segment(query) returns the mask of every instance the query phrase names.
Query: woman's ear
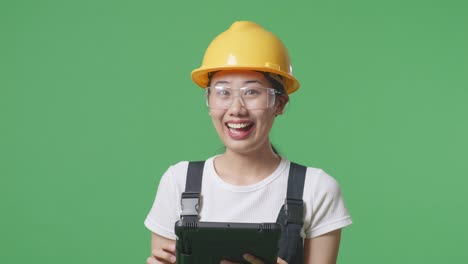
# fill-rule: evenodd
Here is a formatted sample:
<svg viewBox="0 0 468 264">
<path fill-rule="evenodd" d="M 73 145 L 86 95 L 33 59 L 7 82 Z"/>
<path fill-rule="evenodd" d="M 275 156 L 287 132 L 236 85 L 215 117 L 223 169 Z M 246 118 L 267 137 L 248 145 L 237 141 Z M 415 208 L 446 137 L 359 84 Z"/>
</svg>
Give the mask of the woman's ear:
<svg viewBox="0 0 468 264">
<path fill-rule="evenodd" d="M 289 101 L 289 96 L 287 95 L 280 95 L 276 97 L 277 102 L 277 106 L 276 113 L 274 114 L 278 115 L 282 114 L 286 105 Z"/>
</svg>

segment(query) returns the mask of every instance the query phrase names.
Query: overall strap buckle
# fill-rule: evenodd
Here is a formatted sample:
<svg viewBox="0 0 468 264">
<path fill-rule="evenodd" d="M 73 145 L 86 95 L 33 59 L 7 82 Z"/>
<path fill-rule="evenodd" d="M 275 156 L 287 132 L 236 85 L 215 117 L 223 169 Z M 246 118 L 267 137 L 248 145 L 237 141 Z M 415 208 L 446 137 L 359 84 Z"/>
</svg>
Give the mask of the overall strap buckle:
<svg viewBox="0 0 468 264">
<path fill-rule="evenodd" d="M 193 221 L 199 221 L 199 213 L 201 209 L 201 190 L 202 180 L 205 161 L 193 161 L 193 162 L 189 162 L 187 170 L 185 192 L 182 193 L 181 198 L 181 212 L 180 216 L 182 220 Z"/>
<path fill-rule="evenodd" d="M 303 224 L 304 207 L 304 203 L 302 199 L 286 198 L 285 200 L 284 209 L 286 217 L 285 221 L 285 225 L 290 224 L 296 224 L 302 226 Z"/>
<path fill-rule="evenodd" d="M 181 207 L 182 211 L 180 215 L 182 219 L 198 220 L 199 216 L 200 208 L 200 193 L 198 192 L 184 192 L 182 193 L 181 202 Z"/>
</svg>

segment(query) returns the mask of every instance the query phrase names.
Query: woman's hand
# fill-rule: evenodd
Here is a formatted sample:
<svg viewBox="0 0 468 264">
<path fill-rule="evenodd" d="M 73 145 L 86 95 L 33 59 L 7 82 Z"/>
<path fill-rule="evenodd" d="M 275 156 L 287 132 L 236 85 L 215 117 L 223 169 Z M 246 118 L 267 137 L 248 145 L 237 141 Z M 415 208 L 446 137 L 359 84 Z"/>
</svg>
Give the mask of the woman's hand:
<svg viewBox="0 0 468 264">
<path fill-rule="evenodd" d="M 243 256 L 245 260 L 249 261 L 249 263 L 254 264 L 263 264 L 265 263 L 261 260 L 250 254 L 246 254 Z M 287 262 L 278 257 L 277 262 L 277 264 L 287 264 Z M 222 260 L 220 264 L 238 264 L 236 263 L 225 260 Z"/>
<path fill-rule="evenodd" d="M 147 264 L 176 263 L 176 260 L 175 243 L 173 244 L 168 244 L 164 245 L 160 248 L 152 250 L 151 255 L 147 260 Z"/>
<path fill-rule="evenodd" d="M 152 240 L 152 245 L 151 256 L 147 258 L 147 264 L 163 264 L 176 263 L 176 241 L 172 240 L 162 237 L 153 233 Z"/>
</svg>

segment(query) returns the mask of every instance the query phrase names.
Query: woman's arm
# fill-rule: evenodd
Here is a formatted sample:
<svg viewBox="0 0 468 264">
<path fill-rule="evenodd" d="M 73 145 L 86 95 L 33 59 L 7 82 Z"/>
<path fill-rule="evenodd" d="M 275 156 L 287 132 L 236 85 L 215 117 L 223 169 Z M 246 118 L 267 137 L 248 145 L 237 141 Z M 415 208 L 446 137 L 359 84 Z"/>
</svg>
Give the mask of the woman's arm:
<svg viewBox="0 0 468 264">
<path fill-rule="evenodd" d="M 151 256 L 147 260 L 147 264 L 161 264 L 176 263 L 176 250 L 175 241 L 161 236 L 154 233 L 152 233 L 151 250 Z"/>
<path fill-rule="evenodd" d="M 339 249 L 341 234 L 341 228 L 314 238 L 309 239 L 305 239 L 304 248 L 304 263 L 309 264 L 336 264 Z"/>
</svg>

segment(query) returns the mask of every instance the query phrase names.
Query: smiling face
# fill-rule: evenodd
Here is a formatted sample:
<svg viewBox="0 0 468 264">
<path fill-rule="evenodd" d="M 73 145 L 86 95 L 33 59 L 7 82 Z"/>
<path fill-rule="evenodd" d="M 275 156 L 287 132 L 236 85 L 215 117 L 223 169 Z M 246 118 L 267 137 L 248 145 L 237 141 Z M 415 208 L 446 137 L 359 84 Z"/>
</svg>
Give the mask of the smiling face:
<svg viewBox="0 0 468 264">
<path fill-rule="evenodd" d="M 269 133 L 271 129 L 276 115 L 281 114 L 288 100 L 288 96 L 276 96 L 275 104 L 267 108 L 251 110 L 245 108 L 239 97 L 235 98 L 229 108 L 225 110 L 210 108 L 210 114 L 215 128 L 220 138 L 226 146 L 226 151 L 231 151 L 239 153 L 251 153 L 264 150 L 270 148 Z M 256 87 L 271 88 L 272 85 L 265 76 L 261 73 L 253 71 L 240 70 L 219 71 L 211 78 L 211 87 L 222 85 L 234 89 L 238 89 L 244 87 Z"/>
</svg>

